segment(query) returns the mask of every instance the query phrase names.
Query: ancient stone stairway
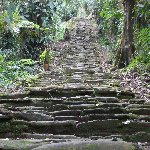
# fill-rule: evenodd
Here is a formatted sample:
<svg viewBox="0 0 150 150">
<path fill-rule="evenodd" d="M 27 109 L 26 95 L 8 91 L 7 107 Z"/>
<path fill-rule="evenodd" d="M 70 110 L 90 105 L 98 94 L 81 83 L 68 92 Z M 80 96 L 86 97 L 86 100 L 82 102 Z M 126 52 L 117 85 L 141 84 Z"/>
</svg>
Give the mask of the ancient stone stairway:
<svg viewBox="0 0 150 150">
<path fill-rule="evenodd" d="M 116 82 L 119 82 L 116 76 L 110 73 L 105 73 L 100 69 L 99 56 L 100 49 L 97 40 L 97 28 L 95 23 L 93 20 L 83 19 L 76 19 L 77 25 L 70 33 L 70 40 L 68 46 L 61 51 L 58 49 L 54 51 L 60 61 L 59 65 L 53 66 L 46 72 L 42 74 L 40 78 L 33 87 L 28 88 L 29 93 L 20 95 L 1 96 L 0 101 L 0 149 L 32 149 L 36 150 L 57 149 L 79 149 L 84 148 L 88 145 L 90 150 L 97 149 L 115 149 L 115 150 L 136 148 L 142 146 L 135 143 L 142 142 L 140 143 L 150 142 L 150 105 L 141 99 L 136 99 L 133 93 L 124 90 L 117 86 L 114 86 Z M 132 142 L 132 144 L 126 142 Z"/>
</svg>

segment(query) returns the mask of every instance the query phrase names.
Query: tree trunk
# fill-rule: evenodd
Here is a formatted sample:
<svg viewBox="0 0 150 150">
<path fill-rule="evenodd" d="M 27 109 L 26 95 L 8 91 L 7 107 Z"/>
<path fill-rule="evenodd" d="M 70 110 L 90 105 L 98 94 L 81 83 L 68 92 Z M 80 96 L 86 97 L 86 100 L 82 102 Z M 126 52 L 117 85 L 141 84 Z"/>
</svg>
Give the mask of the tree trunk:
<svg viewBox="0 0 150 150">
<path fill-rule="evenodd" d="M 115 64 L 118 68 L 122 68 L 128 65 L 130 61 L 134 54 L 134 50 L 133 37 L 133 11 L 135 3 L 135 0 L 123 0 L 124 12 L 124 24 L 122 37 L 121 41 L 120 46 L 117 53 L 116 62 Z"/>
</svg>

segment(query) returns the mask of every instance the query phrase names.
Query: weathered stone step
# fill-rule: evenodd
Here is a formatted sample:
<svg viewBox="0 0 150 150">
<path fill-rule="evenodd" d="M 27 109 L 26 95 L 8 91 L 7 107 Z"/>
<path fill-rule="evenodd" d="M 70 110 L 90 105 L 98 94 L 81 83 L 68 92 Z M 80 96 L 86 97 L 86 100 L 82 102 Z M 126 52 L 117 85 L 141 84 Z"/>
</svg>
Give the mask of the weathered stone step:
<svg viewBox="0 0 150 150">
<path fill-rule="evenodd" d="M 39 110 L 45 110 L 45 108 L 44 107 L 32 106 L 27 106 L 17 107 L 19 106 L 15 107 L 13 107 L 11 106 L 6 109 L 11 110 L 15 110 L 20 111 L 33 110 L 33 111 L 36 110 L 34 111 Z"/>
<path fill-rule="evenodd" d="M 78 105 L 64 105 L 69 109 L 73 109 L 74 110 L 79 109 L 77 110 L 82 110 L 86 108 L 96 108 L 96 105 L 94 104 L 82 104 Z"/>
<path fill-rule="evenodd" d="M 29 122 L 29 126 L 30 125 L 33 132 L 44 133 L 59 134 L 70 134 L 75 132 L 75 128 L 76 128 L 77 121 L 71 120 L 68 120 L 64 121 L 33 121 Z"/>
<path fill-rule="evenodd" d="M 74 83 L 70 83 L 68 86 L 66 83 L 65 87 L 61 86 L 55 86 L 39 87 L 32 87 L 28 88 L 30 91 L 29 95 L 36 95 L 41 96 L 48 95 L 48 94 L 52 96 L 56 95 L 65 96 L 83 95 L 93 95 L 108 96 L 113 96 L 124 97 L 124 96 L 132 98 L 133 96 L 134 98 L 134 94 L 130 92 L 124 91 L 118 91 L 115 89 L 110 88 L 112 87 L 94 87 L 93 90 L 90 86 L 86 86 L 83 84 L 79 85 Z"/>
<path fill-rule="evenodd" d="M 26 89 L 29 89 L 31 91 L 59 91 L 60 92 L 64 90 L 91 90 L 93 89 L 89 86 L 85 86 L 84 84 L 80 83 L 81 84 L 71 83 L 67 83 L 67 84 L 59 86 L 57 85 L 52 86 L 40 87 L 30 87 Z"/>
<path fill-rule="evenodd" d="M 103 120 L 114 119 L 121 120 L 125 120 L 132 119 L 130 120 L 136 119 L 136 116 L 133 116 L 129 114 L 90 114 L 87 116 L 89 121 L 98 120 Z"/>
<path fill-rule="evenodd" d="M 0 122 L 7 121 L 9 121 L 13 118 L 9 115 L 4 115 L 0 113 Z"/>
<path fill-rule="evenodd" d="M 90 139 L 98 140 L 99 139 L 103 139 L 101 138 L 106 139 L 112 139 L 112 141 L 119 141 L 117 140 L 121 139 L 125 141 L 132 142 L 136 143 L 134 142 L 142 142 L 144 147 L 145 144 L 144 143 L 150 142 L 149 138 L 150 140 L 150 133 L 142 132 L 136 132 L 138 133 L 128 134 L 123 134 L 125 135 L 118 134 L 110 135 L 102 137 L 103 136 L 91 136 Z"/>
<path fill-rule="evenodd" d="M 59 139 L 70 140 L 77 139 L 81 140 L 81 138 L 74 135 L 60 135 L 46 134 L 37 134 L 33 133 L 35 134 L 28 133 L 24 133 L 21 135 L 23 138 L 32 139 Z"/>
<path fill-rule="evenodd" d="M 65 150 L 70 150 L 72 149 L 77 150 L 81 149 L 96 150 L 100 149 L 101 150 L 113 150 L 111 149 L 120 150 L 129 150 L 134 149 L 134 145 L 131 143 L 129 143 L 121 141 L 115 141 L 103 139 L 96 140 L 80 140 L 69 142 L 57 142 L 59 143 L 52 142 L 51 144 L 50 140 L 46 139 L 48 140 L 27 139 L 14 140 L 0 139 L 0 149 L 4 149 L 20 150 L 60 150 L 64 149 Z"/>
<path fill-rule="evenodd" d="M 121 100 L 124 102 L 126 102 L 132 104 L 142 104 L 142 106 L 145 102 L 145 100 L 143 99 L 134 99 L 136 98 L 128 99 L 126 98 Z"/>
<path fill-rule="evenodd" d="M 70 69 L 66 69 L 65 72 L 67 74 L 71 74 L 76 72 L 76 73 L 78 72 L 82 73 L 80 72 L 84 73 L 93 74 L 96 72 L 93 70 L 87 69 L 73 68 L 68 68 Z"/>
<path fill-rule="evenodd" d="M 61 81 L 65 80 L 64 79 L 60 79 L 56 78 L 58 79 L 48 78 L 50 79 L 41 79 L 41 80 L 36 82 L 36 84 L 45 84 L 46 86 L 46 83 L 51 83 Z"/>
<path fill-rule="evenodd" d="M 137 116 L 138 120 L 145 122 L 150 122 L 150 115 L 137 115 L 138 117 Z"/>
<path fill-rule="evenodd" d="M 41 101 L 46 102 L 50 101 L 48 102 L 61 103 L 64 101 L 64 100 L 69 102 L 70 101 L 82 101 L 84 100 L 86 102 L 90 101 L 91 102 L 93 101 L 100 102 L 117 103 L 120 101 L 119 99 L 115 97 L 95 97 L 88 95 L 87 96 L 88 92 L 88 90 L 85 96 L 79 95 L 75 95 L 75 97 L 63 97 L 63 99 L 61 98 L 49 98 L 52 96 L 50 95 L 46 92 L 46 95 L 42 95 L 46 97 L 45 98 L 43 97 L 40 98 L 38 95 L 39 98 L 36 98 L 32 97 L 34 98 L 27 97 L 20 99 L 2 99 L 1 98 L 0 103 L 4 104 L 5 103 L 15 104 L 16 106 L 19 105 L 23 106 L 24 104 L 29 105 L 30 105 L 34 102 L 39 102 Z M 121 99 L 121 101 L 127 103 L 131 101 L 131 100 L 122 101 Z M 49 90 L 49 87 L 43 88 L 45 90 Z M 38 93 L 38 89 L 40 91 L 42 90 L 38 88 L 37 91 Z M 80 91 L 84 93 L 86 91 Z M 57 89 L 53 90 L 55 91 L 56 90 L 57 92 Z M 90 93 L 93 91 L 89 91 Z M 106 92 L 105 90 L 104 92 Z M 67 90 L 66 91 L 67 93 Z"/>
<path fill-rule="evenodd" d="M 61 98 L 54 98 L 56 97 L 52 98 L 52 96 L 50 99 L 48 95 L 48 98 L 40 98 L 41 101 L 46 102 L 51 102 L 55 104 L 59 104 L 63 102 L 63 99 Z"/>
<path fill-rule="evenodd" d="M 123 107 L 127 106 L 127 104 L 121 103 L 115 103 L 117 104 L 109 103 L 100 103 L 90 104 L 85 103 L 81 104 L 72 104 L 74 105 L 70 104 L 66 104 L 68 105 L 62 104 L 58 104 L 53 106 L 53 110 L 60 110 L 67 109 L 72 110 L 70 109 L 75 110 L 77 109 L 78 110 L 89 109 L 104 108 L 125 108 Z"/>
<path fill-rule="evenodd" d="M 119 120 L 95 120 L 97 121 L 93 121 L 85 122 L 77 124 L 77 132 L 78 137 L 80 135 L 103 135 L 104 133 L 107 134 L 121 133 L 121 134 L 124 133 L 124 134 L 126 133 L 130 134 L 143 131 L 141 132 L 150 132 L 150 123 L 148 122 L 141 122 L 127 121 L 123 122 Z"/>
<path fill-rule="evenodd" d="M 130 143 L 123 142 L 119 141 L 117 142 L 113 142 L 110 140 L 106 140 L 102 139 L 104 140 L 90 141 L 83 141 L 69 142 L 58 144 L 60 145 L 54 144 L 48 144 L 44 146 L 39 147 L 32 150 L 50 150 L 48 149 L 55 150 L 61 150 L 63 149 L 68 150 L 75 149 L 73 150 L 85 149 L 92 150 L 96 150 L 100 149 L 101 150 L 111 150 L 113 149 L 118 150 L 122 149 L 120 150 L 128 150 L 133 148 L 133 145 Z"/>
<path fill-rule="evenodd" d="M 49 113 L 53 116 L 80 116 L 82 112 L 81 110 L 62 110 L 60 111 L 56 111 Z"/>
<path fill-rule="evenodd" d="M 54 120 L 62 121 L 69 120 L 75 120 L 79 122 L 86 122 L 96 120 L 100 121 L 98 120 L 106 120 L 111 119 L 115 120 L 114 119 L 126 121 L 127 120 L 137 120 L 135 119 L 140 120 L 144 120 L 145 118 L 145 120 L 148 118 L 144 117 L 139 117 L 139 118 L 136 116 L 128 114 L 91 114 L 83 116 L 85 114 L 83 114 L 79 116 L 56 116 L 55 115 Z"/>
<path fill-rule="evenodd" d="M 130 113 L 140 115 L 150 115 L 150 109 L 148 108 L 131 108 L 127 111 Z"/>
<path fill-rule="evenodd" d="M 95 114 L 122 114 L 127 113 L 127 110 L 123 108 L 117 108 L 113 107 L 115 108 L 102 108 L 88 109 L 84 109 L 83 112 L 84 115 Z"/>
<path fill-rule="evenodd" d="M 97 102 L 91 101 L 83 101 L 81 98 L 81 101 L 68 101 L 66 97 L 66 101 L 65 99 L 62 103 L 64 105 L 74 105 L 87 104 L 95 104 L 96 106 Z"/>
<path fill-rule="evenodd" d="M 63 80 L 54 80 L 50 82 L 45 82 L 47 83 L 43 82 L 39 82 L 35 83 L 33 87 L 45 87 L 45 85 L 48 86 L 57 85 L 61 85 L 65 83 Z"/>
<path fill-rule="evenodd" d="M 121 136 L 123 137 L 121 138 L 125 141 L 132 142 L 136 143 L 134 142 L 139 143 L 139 142 L 143 143 L 139 149 L 146 150 L 144 149 L 149 150 L 150 148 L 150 144 L 149 146 L 150 140 L 150 133 L 144 132 L 137 132 L 137 133 L 130 135 Z M 142 146 L 143 144 L 143 148 Z"/>
<path fill-rule="evenodd" d="M 0 95 L 0 101 L 4 99 L 18 99 L 19 97 L 19 99 L 27 97 L 28 93 L 11 93 L 13 94 L 8 94 Z"/>
<path fill-rule="evenodd" d="M 135 94 L 129 91 L 123 91 L 118 88 L 114 88 L 110 86 L 111 87 L 93 87 L 94 91 L 96 95 L 109 95 L 109 96 L 113 95 L 119 97 L 133 98 L 135 95 Z"/>
<path fill-rule="evenodd" d="M 72 110 L 68 110 L 70 109 L 64 110 L 56 111 L 49 113 L 53 116 L 78 116 L 83 115 L 98 114 L 122 114 L 127 113 L 127 110 L 123 108 L 95 108 L 91 109 L 87 109 L 79 110 L 81 109 Z"/>
<path fill-rule="evenodd" d="M 18 104 L 16 103 L 23 104 L 30 103 L 32 100 L 27 97 L 23 98 L 18 98 L 14 99 L 16 98 L 12 99 L 0 99 L 0 103 L 2 104 L 7 103 L 14 103 Z"/>
<path fill-rule="evenodd" d="M 91 76 L 94 78 L 95 76 L 95 78 L 100 77 L 98 78 L 102 77 L 104 79 L 111 79 L 113 75 L 114 74 L 108 73 L 101 73 L 97 72 Z"/>
<path fill-rule="evenodd" d="M 129 100 L 129 103 L 132 104 L 144 104 L 145 102 L 145 100 L 141 99 L 133 99 Z"/>
<path fill-rule="evenodd" d="M 104 120 L 111 119 L 126 120 L 131 120 L 129 121 L 133 120 L 136 121 L 134 120 L 146 122 L 150 122 L 150 116 L 148 115 L 141 115 L 127 114 L 123 113 L 125 114 L 92 114 L 86 115 L 87 118 L 85 119 L 89 121 L 96 120 Z"/>
<path fill-rule="evenodd" d="M 49 115 L 43 114 L 42 112 L 38 112 L 34 111 L 32 112 L 15 112 L 13 113 L 13 117 L 17 118 L 18 119 L 22 119 L 28 121 L 52 121 L 55 119 Z"/>
<path fill-rule="evenodd" d="M 81 121 L 81 117 L 77 116 L 55 116 L 54 119 L 56 121 L 61 121 L 72 120 Z"/>
<path fill-rule="evenodd" d="M 100 84 L 104 83 L 102 84 L 106 83 L 104 84 L 108 83 L 108 86 L 111 80 L 105 79 L 94 79 L 96 80 L 92 79 L 94 80 L 90 79 L 92 80 L 86 79 L 88 80 L 84 80 L 84 83 L 93 84 Z"/>
<path fill-rule="evenodd" d="M 100 102 L 105 103 L 117 103 L 121 102 L 122 103 L 117 97 L 106 97 L 96 96 L 96 97 L 88 95 L 83 95 L 85 96 L 78 96 L 65 98 L 63 99 L 65 103 L 66 102 L 71 102 L 69 103 L 73 102 L 77 103 L 80 101 L 82 101 L 80 102 L 84 101 L 84 103 L 92 102 L 96 102 L 96 104 Z"/>
<path fill-rule="evenodd" d="M 57 104 L 58 102 L 58 104 L 62 103 L 64 99 L 55 97 L 54 98 L 49 95 L 45 95 L 45 97 L 39 97 L 41 96 L 35 97 L 26 97 L 26 99 L 11 99 L 13 100 L 4 99 L 3 98 L 2 103 L 5 104 L 5 107 L 3 107 L 11 110 L 20 110 L 25 109 L 23 110 L 27 109 L 29 110 L 30 108 L 30 110 L 34 109 L 32 110 L 39 109 L 44 109 L 42 108 L 46 106 L 41 104 L 45 104 L 49 102 L 49 105 L 51 105 L 51 103 Z M 40 102 L 40 106 L 39 104 Z"/>
<path fill-rule="evenodd" d="M 129 109 L 132 108 L 150 108 L 150 104 L 146 103 L 142 104 L 129 104 L 127 108 Z"/>
<path fill-rule="evenodd" d="M 39 95 L 37 96 L 51 96 L 55 97 L 54 96 L 58 97 L 59 95 L 59 97 L 64 96 L 71 96 L 80 95 L 84 95 L 88 94 L 91 95 L 93 94 L 93 90 L 91 89 L 86 89 L 86 87 L 82 88 L 84 89 L 80 88 L 73 87 L 63 88 L 65 89 L 61 88 L 58 88 L 54 89 L 50 87 L 51 88 L 47 87 L 35 87 L 37 88 L 32 87 L 30 90 L 30 94 L 29 95 L 35 96 Z"/>
</svg>

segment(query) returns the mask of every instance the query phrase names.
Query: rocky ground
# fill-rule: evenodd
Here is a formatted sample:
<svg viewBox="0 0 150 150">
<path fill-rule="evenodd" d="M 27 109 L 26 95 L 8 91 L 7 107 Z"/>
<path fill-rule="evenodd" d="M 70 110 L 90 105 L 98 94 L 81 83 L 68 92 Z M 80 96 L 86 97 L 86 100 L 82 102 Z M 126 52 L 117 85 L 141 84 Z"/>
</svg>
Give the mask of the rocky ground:
<svg viewBox="0 0 150 150">
<path fill-rule="evenodd" d="M 150 67 L 148 64 L 146 68 L 143 63 L 136 64 L 136 66 L 132 67 L 129 66 L 123 69 L 120 69 L 114 68 L 112 61 L 112 58 L 110 58 L 110 52 L 103 46 L 101 46 L 101 50 L 99 53 L 100 59 L 99 57 L 100 62 L 100 66 L 104 73 L 105 72 L 110 72 L 116 76 L 119 80 L 119 82 L 116 82 L 116 87 L 117 85 L 121 87 L 123 88 L 121 89 L 127 89 L 125 90 L 131 91 L 134 93 L 135 93 L 136 98 L 141 98 L 145 100 L 146 102 L 150 102 Z"/>
</svg>

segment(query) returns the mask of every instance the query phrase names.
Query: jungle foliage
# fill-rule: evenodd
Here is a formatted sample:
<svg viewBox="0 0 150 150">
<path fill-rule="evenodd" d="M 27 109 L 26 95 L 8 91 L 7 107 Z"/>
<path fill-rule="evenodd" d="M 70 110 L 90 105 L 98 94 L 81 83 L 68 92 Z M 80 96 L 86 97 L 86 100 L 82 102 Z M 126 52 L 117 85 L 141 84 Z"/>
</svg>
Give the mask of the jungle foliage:
<svg viewBox="0 0 150 150">
<path fill-rule="evenodd" d="M 37 0 L 6 0 L 4 1 L 0 1 L 0 44 L 0 87 L 6 87 L 11 86 L 21 80 L 20 84 L 26 81 L 27 78 L 32 80 L 32 76 L 38 73 L 37 65 L 36 61 L 40 59 L 39 57 L 43 52 L 48 44 L 54 41 L 63 39 L 64 34 L 65 30 L 65 26 L 62 23 L 69 20 L 72 17 L 76 16 L 77 12 L 77 8 L 82 3 L 77 0 L 73 2 L 66 0 L 43 0 L 45 1 Z M 24 60 L 26 60 L 26 64 L 23 64 Z"/>
<path fill-rule="evenodd" d="M 97 22 L 99 24 L 99 28 L 101 40 L 101 43 L 105 45 L 110 52 L 111 56 L 114 61 L 116 60 L 116 54 L 117 50 L 121 43 L 121 40 L 123 32 L 124 25 L 123 23 L 125 16 L 124 7 L 123 3 L 127 1 L 125 0 L 108 0 L 102 1 L 104 0 L 97 0 L 96 12 Z M 134 3 L 135 3 L 134 7 L 132 11 L 133 15 L 132 17 L 133 31 L 134 53 L 130 62 L 131 64 L 137 60 L 136 62 L 139 63 L 149 64 L 150 62 L 150 53 L 149 46 L 150 36 L 149 15 L 150 17 L 149 10 L 149 4 L 148 0 L 135 0 Z M 136 64 L 134 63 L 135 64 L 131 66 L 133 66 Z"/>
</svg>

